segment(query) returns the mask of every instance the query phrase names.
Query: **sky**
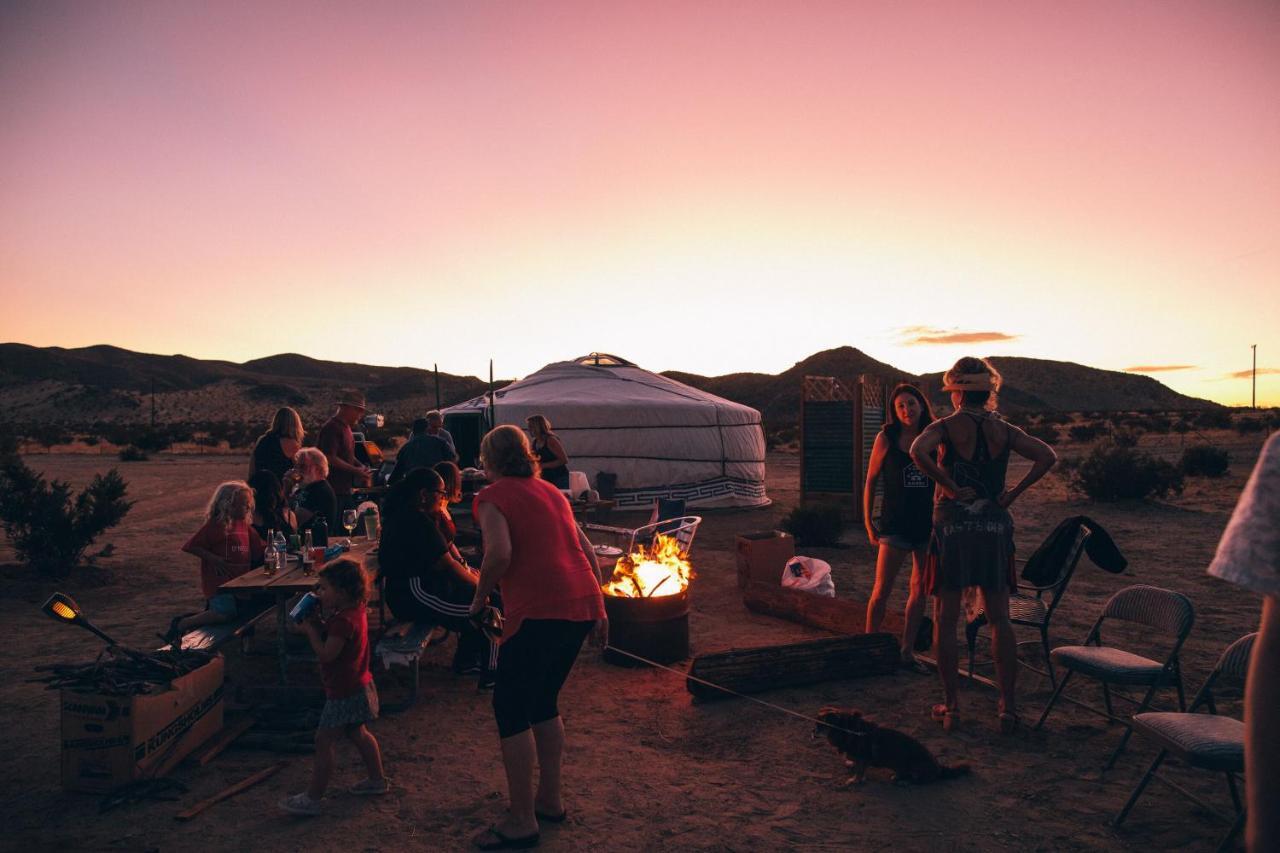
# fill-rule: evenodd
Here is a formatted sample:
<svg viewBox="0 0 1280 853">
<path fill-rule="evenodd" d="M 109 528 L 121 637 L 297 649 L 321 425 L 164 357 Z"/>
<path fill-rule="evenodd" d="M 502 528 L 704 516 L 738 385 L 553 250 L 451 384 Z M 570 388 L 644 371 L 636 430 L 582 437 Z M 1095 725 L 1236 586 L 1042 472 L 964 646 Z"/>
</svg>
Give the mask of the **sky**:
<svg viewBox="0 0 1280 853">
<path fill-rule="evenodd" d="M 1280 3 L 1166 0 L 1022 2 L 495 2 L 216 2 L 4 2 L 0 14 L 0 339 L 50 347 L 110 344 L 135 350 L 241 361 L 287 351 L 333 360 L 438 368 L 448 373 L 513 377 L 592 351 L 613 352 L 652 370 L 779 373 L 814 352 L 848 344 L 911 373 L 943 370 L 961 355 L 1029 356 L 1146 373 L 1181 392 L 1230 404 L 1250 403 L 1251 344 L 1258 344 L 1258 404 L 1280 404 Z"/>
</svg>

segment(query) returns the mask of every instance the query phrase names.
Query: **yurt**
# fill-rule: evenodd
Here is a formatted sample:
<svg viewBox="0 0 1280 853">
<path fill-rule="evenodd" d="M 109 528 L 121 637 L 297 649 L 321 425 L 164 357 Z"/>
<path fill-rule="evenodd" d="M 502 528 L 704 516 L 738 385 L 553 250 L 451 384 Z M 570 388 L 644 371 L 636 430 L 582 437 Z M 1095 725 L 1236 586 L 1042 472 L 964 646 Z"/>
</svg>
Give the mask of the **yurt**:
<svg viewBox="0 0 1280 853">
<path fill-rule="evenodd" d="M 618 508 L 648 508 L 659 498 L 683 499 L 690 508 L 768 505 L 765 487 L 765 445 L 760 412 L 646 370 L 616 356 L 594 353 L 575 360 L 554 363 L 489 395 L 478 397 L 444 411 L 447 420 L 459 415 L 480 416 L 493 425 L 514 424 L 524 429 L 527 416 L 545 414 L 566 449 L 572 471 L 583 471 L 594 488 L 601 472 L 616 476 L 615 502 Z"/>
</svg>

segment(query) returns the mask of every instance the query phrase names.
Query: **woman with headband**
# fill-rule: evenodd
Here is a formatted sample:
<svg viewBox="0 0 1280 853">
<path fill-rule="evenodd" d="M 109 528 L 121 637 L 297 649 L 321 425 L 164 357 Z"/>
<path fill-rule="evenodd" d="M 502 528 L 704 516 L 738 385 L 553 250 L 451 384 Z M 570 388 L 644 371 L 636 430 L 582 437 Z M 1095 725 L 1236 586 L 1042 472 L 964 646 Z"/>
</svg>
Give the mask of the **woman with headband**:
<svg viewBox="0 0 1280 853">
<path fill-rule="evenodd" d="M 996 397 L 1002 378 L 986 359 L 964 357 L 943 375 L 943 390 L 950 393 L 954 413 L 929 425 L 911 446 L 910 457 L 936 484 L 933 531 L 926 571 L 926 587 L 935 598 L 935 641 L 945 703 L 933 706 L 932 715 L 949 732 L 958 725 L 958 653 L 956 630 L 964 590 L 974 587 L 981 589 L 983 606 L 993 634 L 993 646 L 1000 697 L 998 709 L 999 731 L 1008 735 L 1018 728 L 1015 693 L 1017 664 L 1016 643 L 1009 617 L 1009 594 L 1015 587 L 1013 522 L 1007 508 L 1056 464 L 1056 454 L 1049 446 L 996 415 Z M 1033 466 L 1013 488 L 1006 488 L 1005 477 L 1011 451 L 1032 461 Z"/>
</svg>

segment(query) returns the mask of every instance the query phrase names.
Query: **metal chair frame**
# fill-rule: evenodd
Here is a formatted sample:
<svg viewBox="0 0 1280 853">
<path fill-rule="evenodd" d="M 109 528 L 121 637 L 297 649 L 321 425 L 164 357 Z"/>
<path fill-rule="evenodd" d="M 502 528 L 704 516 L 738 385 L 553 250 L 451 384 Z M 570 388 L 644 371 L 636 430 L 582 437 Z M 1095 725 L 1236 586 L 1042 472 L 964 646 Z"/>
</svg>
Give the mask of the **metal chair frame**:
<svg viewBox="0 0 1280 853">
<path fill-rule="evenodd" d="M 1010 598 L 1011 605 L 1018 598 L 1043 602 L 1047 593 L 1049 599 L 1043 619 L 1039 621 L 1016 618 L 1011 615 L 1010 622 L 1015 625 L 1035 628 L 1039 631 L 1047 672 L 1052 685 L 1056 688 L 1057 680 L 1052 662 L 1048 631 L 1051 620 L 1084 552 L 1087 539 L 1092 532 L 1087 526 L 1082 525 L 1065 558 L 1058 576 L 1053 583 L 1044 586 L 1026 585 L 1034 594 L 1011 593 Z M 968 674 L 971 679 L 974 673 L 974 661 L 977 638 L 982 626 L 987 624 L 985 619 L 966 625 L 966 638 L 968 650 Z M 1041 672 L 1020 661 L 1023 665 L 1035 672 Z"/>
<path fill-rule="evenodd" d="M 1194 624 L 1194 607 L 1189 599 L 1180 593 L 1144 585 L 1137 585 L 1120 590 L 1110 598 L 1082 644 L 1102 647 L 1101 626 L 1107 618 L 1154 627 L 1139 617 L 1113 612 L 1122 607 L 1128 598 L 1149 591 L 1159 592 L 1177 601 L 1186 608 L 1185 624 L 1175 634 L 1175 641 L 1160 671 L 1152 680 L 1143 698 L 1137 702 L 1136 714 L 1148 709 L 1157 689 L 1169 686 L 1176 687 L 1179 711 L 1187 710 L 1180 667 L 1179 652 Z M 1106 711 L 1100 710 L 1076 701 L 1078 706 L 1125 726 L 1125 732 L 1116 748 L 1104 766 L 1104 770 L 1111 769 L 1124 750 L 1133 731 L 1129 718 L 1117 717 L 1113 711 L 1110 683 L 1104 679 L 1090 676 L 1102 684 Z M 1069 668 L 1058 684 L 1034 728 L 1040 729 L 1075 671 Z M 1136 701 L 1123 694 L 1119 694 L 1119 698 Z"/>
<path fill-rule="evenodd" d="M 1258 634 L 1254 633 L 1245 636 L 1232 643 L 1224 653 L 1185 713 L 1194 714 L 1203 705 L 1212 716 L 1218 714 L 1212 691 L 1219 678 L 1224 676 L 1244 681 L 1253 647 Z M 1157 774 L 1158 770 L 1172 750 L 1164 746 L 1159 752 L 1121 810 L 1113 821 L 1113 826 L 1120 826 L 1150 782 L 1157 779 L 1213 813 L 1218 813 L 1216 809 L 1179 785 Z M 1231 842 L 1243 826 L 1246 815 L 1235 778 L 1238 771 L 1224 771 L 1230 795 L 1236 812 L 1233 818 L 1224 818 L 1231 822 L 1231 827 L 1220 843 L 1218 850 L 1223 851 L 1230 849 Z M 1142 721 L 1134 720 L 1140 735 L 1144 733 Z M 1177 756 L 1185 759 L 1184 755 Z"/>
</svg>

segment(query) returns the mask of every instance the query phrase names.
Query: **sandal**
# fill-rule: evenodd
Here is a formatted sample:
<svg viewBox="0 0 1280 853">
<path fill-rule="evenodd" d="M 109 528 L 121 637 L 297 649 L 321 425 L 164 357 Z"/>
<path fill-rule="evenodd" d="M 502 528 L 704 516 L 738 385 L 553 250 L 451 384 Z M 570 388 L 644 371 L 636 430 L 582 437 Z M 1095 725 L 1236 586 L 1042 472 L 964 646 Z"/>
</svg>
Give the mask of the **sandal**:
<svg viewBox="0 0 1280 853">
<path fill-rule="evenodd" d="M 1002 712 L 998 714 L 999 730 L 1002 735 L 1013 735 L 1020 727 L 1020 716 L 1015 712 Z"/>
<path fill-rule="evenodd" d="M 913 655 L 900 655 L 900 667 L 917 674 L 926 675 L 930 674 L 931 670 L 928 666 Z"/>
<path fill-rule="evenodd" d="M 935 720 L 941 722 L 944 731 L 950 732 L 956 729 L 959 724 L 959 715 L 958 708 L 951 708 L 943 704 L 935 704 L 931 710 L 931 717 Z"/>
<path fill-rule="evenodd" d="M 505 835 L 495 826 L 490 826 L 486 831 L 472 839 L 475 847 L 481 850 L 526 849 L 538 846 L 540 839 L 540 833 L 535 833 L 526 836 L 514 837 Z M 490 836 L 494 840 L 484 840 L 486 835 Z"/>
</svg>

